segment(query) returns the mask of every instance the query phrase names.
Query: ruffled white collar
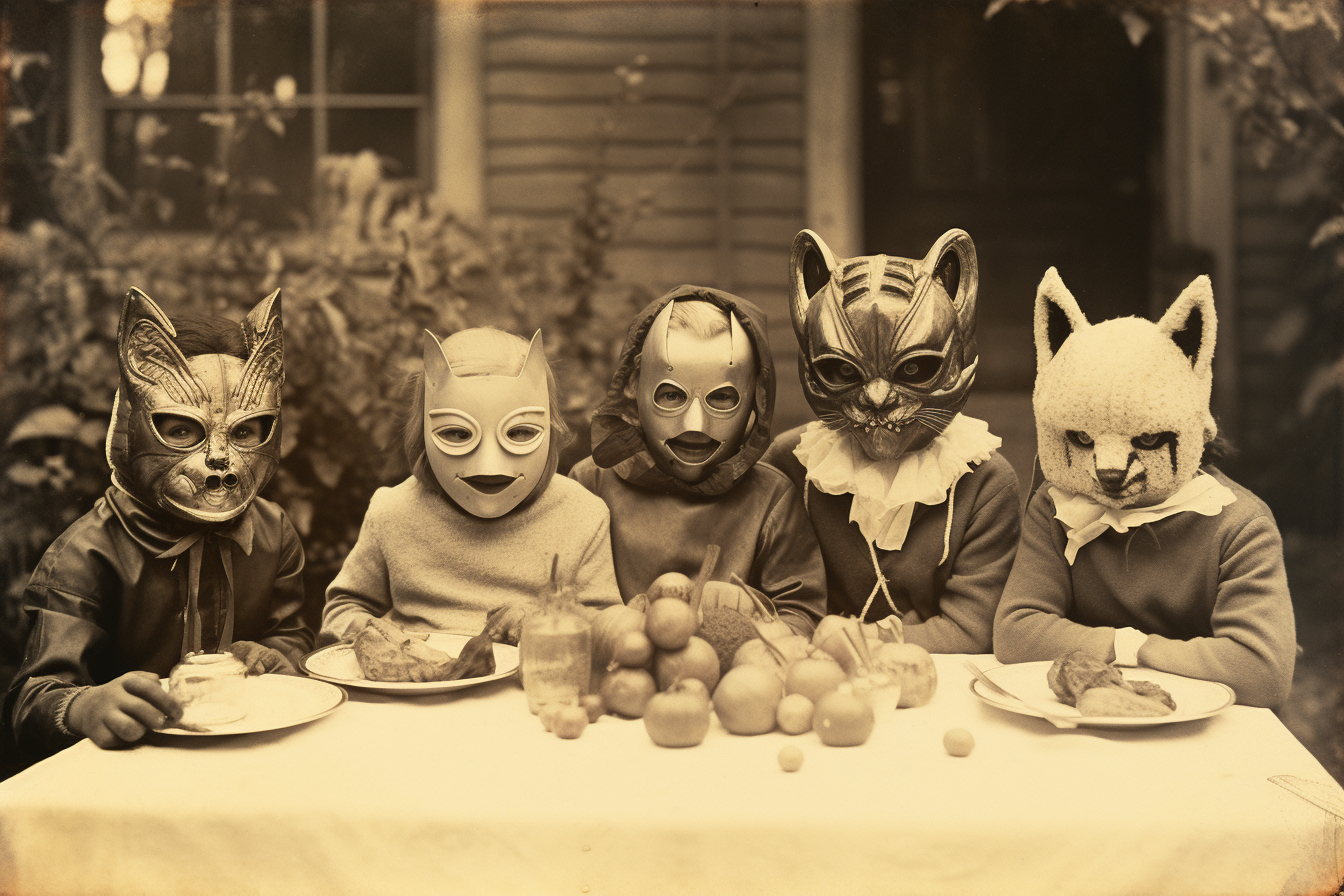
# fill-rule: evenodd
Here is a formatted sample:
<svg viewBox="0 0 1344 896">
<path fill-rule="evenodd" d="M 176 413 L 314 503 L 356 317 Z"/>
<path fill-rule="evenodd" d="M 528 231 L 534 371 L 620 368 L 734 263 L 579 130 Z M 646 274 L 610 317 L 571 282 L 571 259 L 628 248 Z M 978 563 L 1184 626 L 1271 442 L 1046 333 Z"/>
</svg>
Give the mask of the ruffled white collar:
<svg viewBox="0 0 1344 896">
<path fill-rule="evenodd" d="M 857 524 L 866 540 L 883 550 L 898 550 L 903 546 L 916 503 L 935 505 L 943 503 L 959 478 L 984 461 L 1003 441 L 989 432 L 986 422 L 959 414 L 926 448 L 888 460 L 871 460 L 850 434 L 829 429 L 815 421 L 804 430 L 794 453 L 806 470 L 806 479 L 825 494 L 853 494 L 849 519 Z"/>
<path fill-rule="evenodd" d="M 1099 503 L 1089 497 L 1054 486 L 1049 486 L 1049 494 L 1055 505 L 1055 518 L 1063 524 L 1067 535 L 1065 554 L 1067 562 L 1072 565 L 1081 547 L 1099 536 L 1109 528 L 1121 533 L 1145 523 L 1156 521 L 1184 511 L 1191 511 L 1207 516 L 1215 516 L 1236 500 L 1236 494 L 1209 474 L 1201 472 L 1161 503 L 1146 507 L 1115 509 Z"/>
</svg>

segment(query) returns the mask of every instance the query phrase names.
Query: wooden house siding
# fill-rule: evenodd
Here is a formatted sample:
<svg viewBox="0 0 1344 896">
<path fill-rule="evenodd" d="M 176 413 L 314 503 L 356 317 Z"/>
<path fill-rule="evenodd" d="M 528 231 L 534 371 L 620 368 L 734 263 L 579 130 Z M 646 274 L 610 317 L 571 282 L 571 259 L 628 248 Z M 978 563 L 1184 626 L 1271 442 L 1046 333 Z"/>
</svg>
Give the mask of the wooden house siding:
<svg viewBox="0 0 1344 896">
<path fill-rule="evenodd" d="M 557 2 L 489 3 L 483 9 L 483 80 L 485 95 L 485 192 L 487 212 L 492 219 L 543 226 L 565 222 L 580 201 L 582 184 L 601 160 L 607 194 L 629 208 L 644 201 L 645 209 L 619 236 L 611 256 L 616 275 L 661 291 L 685 282 L 719 287 L 759 303 L 768 311 L 775 349 L 793 351 L 786 297 L 788 251 L 794 234 L 805 225 L 804 68 L 805 16 L 802 2 L 682 2 L 658 3 Z M 640 73 L 628 84 L 617 71 Z"/>
<path fill-rule="evenodd" d="M 1300 429 L 1294 422 L 1306 372 L 1296 355 L 1301 351 L 1300 341 L 1312 335 L 1299 330 L 1306 319 L 1293 312 L 1305 313 L 1313 275 L 1318 276 L 1308 244 L 1317 224 L 1329 211 L 1320 198 L 1304 196 L 1312 191 L 1293 190 L 1306 174 L 1299 161 L 1263 168 L 1252 159 L 1248 148 L 1240 147 L 1236 172 L 1236 309 L 1240 350 L 1236 375 L 1240 424 L 1233 437 L 1239 453 L 1233 464 L 1252 488 L 1286 518 L 1280 521 L 1295 526 L 1337 527 L 1344 512 L 1344 482 L 1337 450 L 1311 436 L 1315 428 Z"/>
</svg>

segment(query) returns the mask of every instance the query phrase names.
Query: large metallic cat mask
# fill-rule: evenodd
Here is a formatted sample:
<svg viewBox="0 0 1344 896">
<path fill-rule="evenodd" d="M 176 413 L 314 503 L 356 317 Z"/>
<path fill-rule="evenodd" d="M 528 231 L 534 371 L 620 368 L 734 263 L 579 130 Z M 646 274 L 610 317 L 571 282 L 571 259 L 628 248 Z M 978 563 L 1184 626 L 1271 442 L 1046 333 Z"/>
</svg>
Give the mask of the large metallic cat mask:
<svg viewBox="0 0 1344 896">
<path fill-rule="evenodd" d="M 965 404 L 978 361 L 974 327 L 978 274 L 975 248 L 968 234 L 956 228 L 942 235 L 922 260 L 882 255 L 837 259 L 816 233 L 804 229 L 794 239 L 791 256 L 791 317 L 800 348 L 800 375 L 806 399 L 826 427 L 850 432 L 872 459 L 889 459 L 927 446 L 947 425 Z"/>
<path fill-rule="evenodd" d="M 149 506 L 195 523 L 221 523 L 240 515 L 275 472 L 279 463 L 281 386 L 283 382 L 281 306 L 279 290 L 260 302 L 241 324 L 248 357 L 243 359 L 219 353 L 185 357 L 174 341 L 177 332 L 163 311 L 139 289 L 129 290 L 118 331 L 120 381 L 106 450 L 116 485 Z"/>
</svg>

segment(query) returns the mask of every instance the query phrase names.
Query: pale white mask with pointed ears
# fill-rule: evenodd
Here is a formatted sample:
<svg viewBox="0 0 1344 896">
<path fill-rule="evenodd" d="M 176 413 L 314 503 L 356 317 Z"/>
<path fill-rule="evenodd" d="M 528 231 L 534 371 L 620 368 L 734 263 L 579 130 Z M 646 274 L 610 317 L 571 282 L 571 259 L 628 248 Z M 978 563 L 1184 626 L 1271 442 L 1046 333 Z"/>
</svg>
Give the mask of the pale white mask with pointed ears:
<svg viewBox="0 0 1344 896">
<path fill-rule="evenodd" d="M 426 457 L 437 480 L 454 502 L 476 517 L 494 519 L 512 511 L 538 487 L 548 468 L 551 427 L 547 374 L 540 330 L 533 338 L 518 375 L 456 375 L 438 339 L 426 330 L 424 341 L 425 386 L 424 420 Z M 464 331 L 453 338 L 468 338 L 472 331 Z"/>
<path fill-rule="evenodd" d="M 1053 267 L 1047 271 L 1037 291 L 1034 325 L 1038 372 L 1033 396 L 1040 467 L 1053 484 L 1118 509 L 1158 504 L 1197 475 L 1205 446 L 1218 432 L 1210 408 L 1216 317 L 1210 280 L 1201 275 L 1186 288 L 1156 323 L 1134 316 L 1090 324 Z"/>
</svg>

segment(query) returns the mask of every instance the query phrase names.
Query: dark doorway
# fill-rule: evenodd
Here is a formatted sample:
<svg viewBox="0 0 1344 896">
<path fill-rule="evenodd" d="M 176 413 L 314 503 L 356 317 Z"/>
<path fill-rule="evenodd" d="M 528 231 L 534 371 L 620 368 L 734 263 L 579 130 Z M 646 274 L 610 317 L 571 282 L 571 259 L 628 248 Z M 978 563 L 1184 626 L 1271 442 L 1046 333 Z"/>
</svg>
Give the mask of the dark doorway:
<svg viewBox="0 0 1344 896">
<path fill-rule="evenodd" d="M 1035 288 L 1048 266 L 1055 265 L 1091 320 L 1148 312 L 1154 173 L 1160 123 L 1160 51 L 1156 34 L 1133 47 L 1118 18 L 1093 5 L 1012 4 L 986 21 L 986 0 L 872 0 L 864 5 L 864 253 L 920 257 L 948 227 L 965 228 L 976 244 L 980 270 L 978 325 L 981 364 L 976 390 L 1029 389 L 1035 375 L 1031 325 Z"/>
</svg>

